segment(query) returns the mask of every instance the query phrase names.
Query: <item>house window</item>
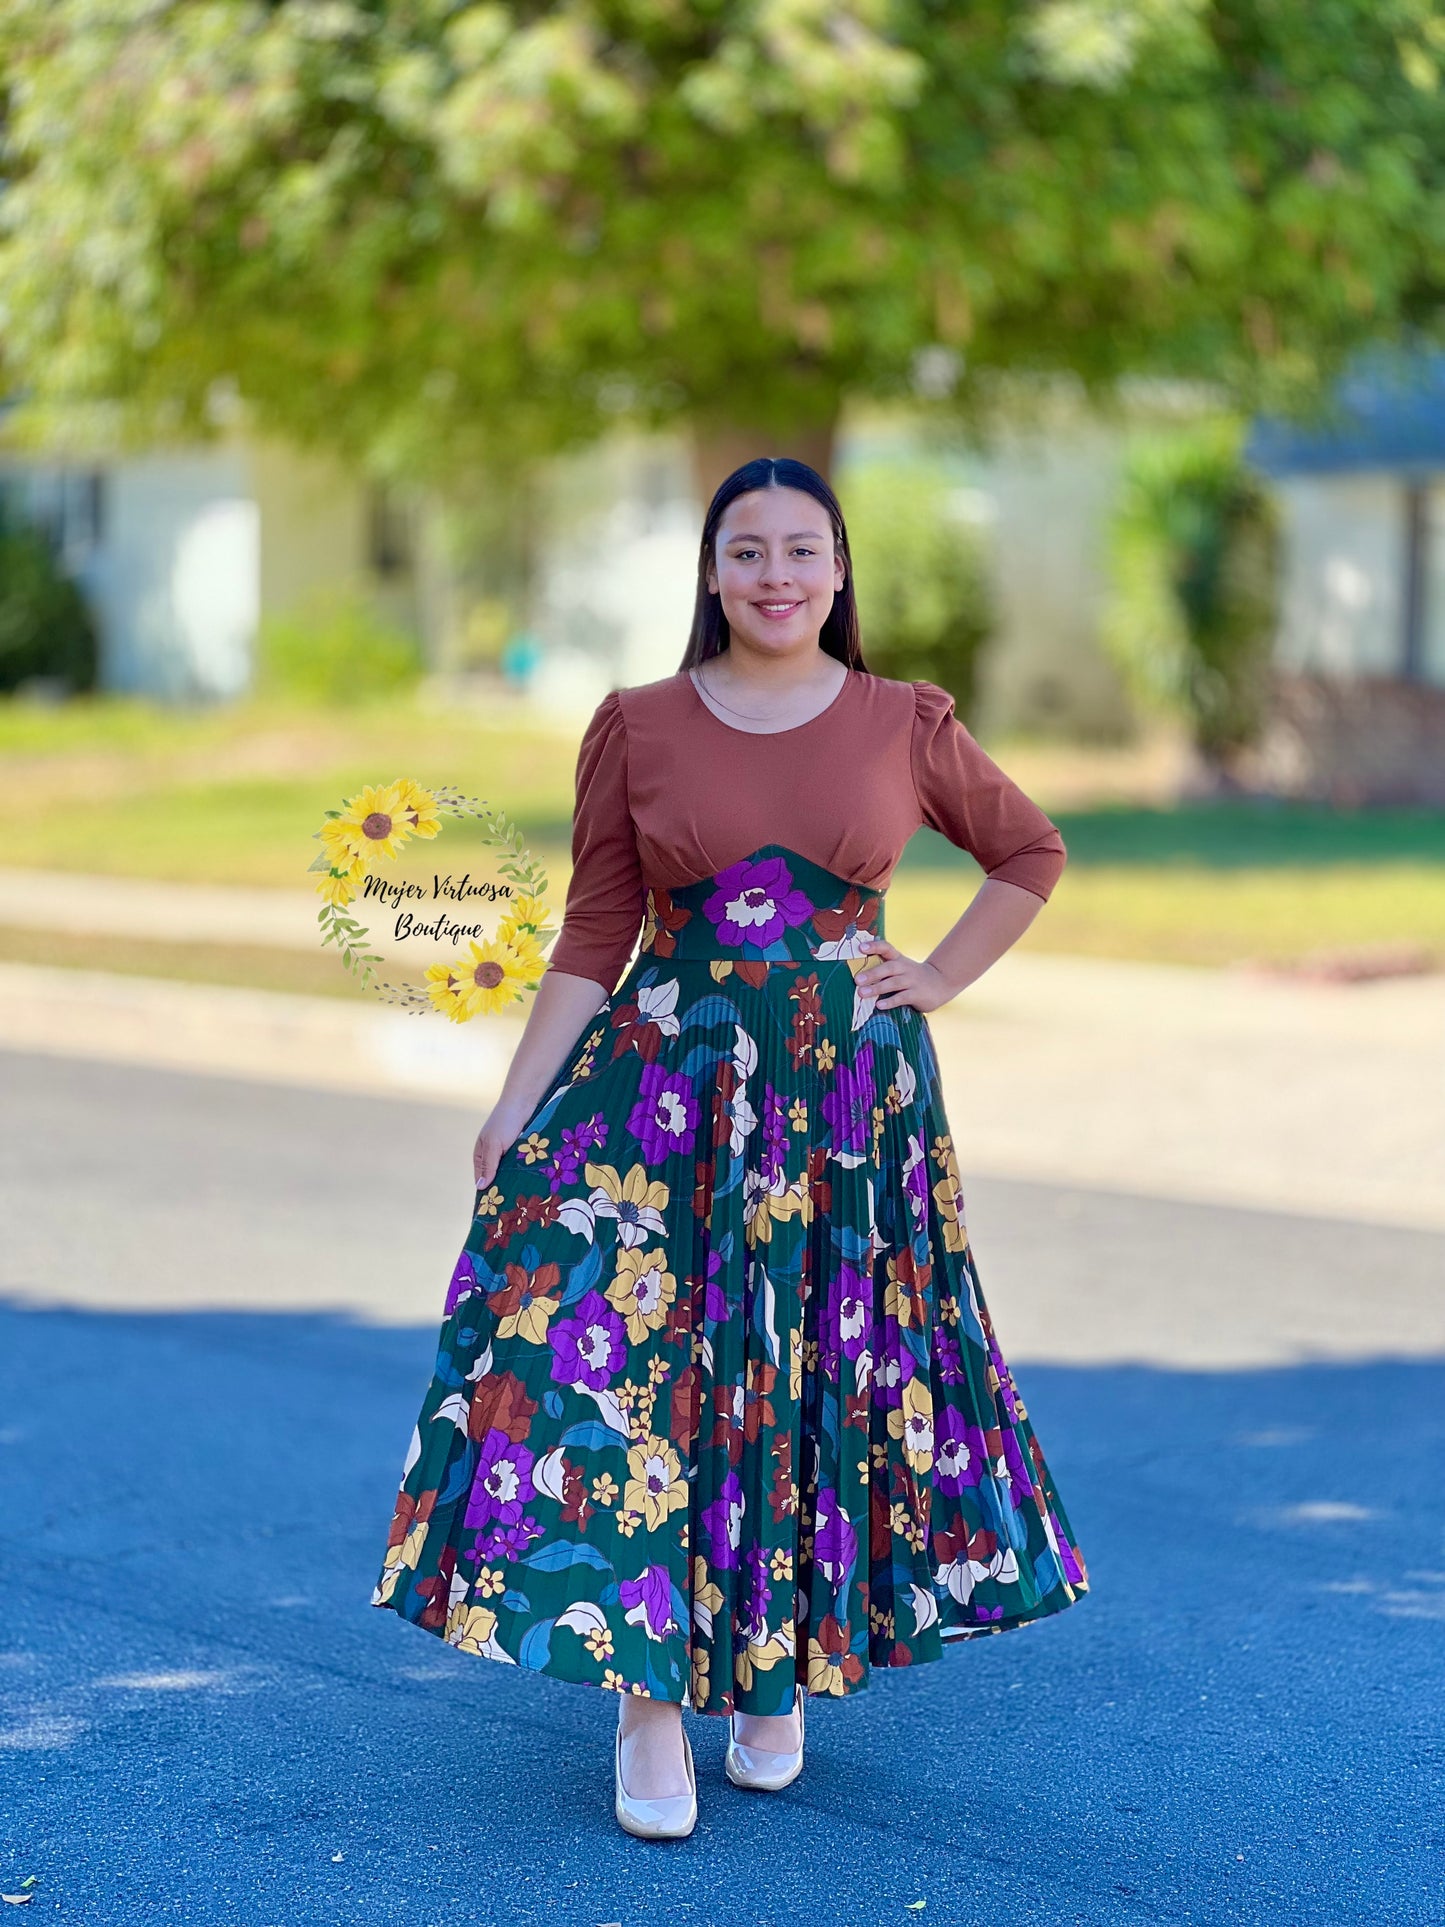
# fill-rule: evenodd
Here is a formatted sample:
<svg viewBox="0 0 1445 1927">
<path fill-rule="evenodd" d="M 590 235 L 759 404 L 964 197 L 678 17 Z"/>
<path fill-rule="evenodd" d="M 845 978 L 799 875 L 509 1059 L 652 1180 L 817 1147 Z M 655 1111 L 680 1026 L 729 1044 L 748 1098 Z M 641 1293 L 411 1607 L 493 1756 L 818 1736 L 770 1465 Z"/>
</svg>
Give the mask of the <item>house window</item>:
<svg viewBox="0 0 1445 1927">
<path fill-rule="evenodd" d="M 83 564 L 104 539 L 106 512 L 105 475 L 99 470 L 49 468 L 13 473 L 3 485 L 3 513 L 6 519 L 23 522 L 43 534 L 61 563 L 68 568 Z"/>
</svg>

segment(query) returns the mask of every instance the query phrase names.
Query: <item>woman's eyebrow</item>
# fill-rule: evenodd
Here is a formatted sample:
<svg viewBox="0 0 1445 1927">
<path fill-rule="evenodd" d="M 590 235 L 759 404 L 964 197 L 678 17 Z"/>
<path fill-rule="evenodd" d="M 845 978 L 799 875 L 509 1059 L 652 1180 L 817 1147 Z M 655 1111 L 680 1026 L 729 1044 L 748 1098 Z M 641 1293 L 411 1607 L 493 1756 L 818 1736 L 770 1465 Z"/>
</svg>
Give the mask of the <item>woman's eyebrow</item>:
<svg viewBox="0 0 1445 1927">
<path fill-rule="evenodd" d="M 806 538 L 820 542 L 825 538 L 817 531 L 809 530 L 790 533 L 784 539 L 788 541 L 794 541 Z M 756 541 L 766 540 L 762 536 L 748 532 L 740 532 L 735 534 L 731 534 L 724 538 L 724 545 L 741 540 Z"/>
</svg>

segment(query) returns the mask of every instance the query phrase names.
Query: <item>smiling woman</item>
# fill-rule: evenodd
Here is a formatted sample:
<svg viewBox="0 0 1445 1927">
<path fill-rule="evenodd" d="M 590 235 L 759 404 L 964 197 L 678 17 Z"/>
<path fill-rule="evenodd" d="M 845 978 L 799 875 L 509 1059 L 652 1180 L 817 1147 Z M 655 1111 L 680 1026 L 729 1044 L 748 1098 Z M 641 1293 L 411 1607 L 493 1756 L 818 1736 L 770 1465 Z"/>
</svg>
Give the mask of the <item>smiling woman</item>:
<svg viewBox="0 0 1445 1927">
<path fill-rule="evenodd" d="M 823 479 L 799 463 L 750 462 L 719 489 L 704 526 L 694 631 L 677 675 L 605 697 L 582 739 L 565 921 L 501 1098 L 478 1137 L 476 1213 L 447 1296 L 436 1371 L 422 1407 L 374 1600 L 467 1651 L 620 1692 L 614 1810 L 629 1832 L 664 1838 L 692 1830 L 698 1800 L 681 1707 L 732 1719 L 725 1771 L 737 1785 L 776 1791 L 801 1771 L 804 1697 L 850 1695 L 878 1671 L 936 1660 L 947 1645 L 1056 1615 L 1088 1590 L 1085 1563 L 992 1326 L 966 1229 L 961 1181 L 926 1015 L 978 978 L 1038 914 L 1066 860 L 1058 829 L 976 744 L 939 686 L 874 677 L 863 664 L 842 513 Z M 927 960 L 909 959 L 883 936 L 886 886 L 908 838 L 925 821 L 978 858 L 987 880 Z"/>
</svg>

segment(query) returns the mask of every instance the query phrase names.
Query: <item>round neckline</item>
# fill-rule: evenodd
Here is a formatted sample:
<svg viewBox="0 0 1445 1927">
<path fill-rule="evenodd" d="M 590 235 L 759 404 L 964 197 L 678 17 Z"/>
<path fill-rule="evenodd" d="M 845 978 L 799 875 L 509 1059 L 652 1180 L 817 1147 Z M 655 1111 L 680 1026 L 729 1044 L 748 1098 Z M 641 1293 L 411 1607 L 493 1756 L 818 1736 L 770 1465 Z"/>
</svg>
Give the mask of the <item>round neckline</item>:
<svg viewBox="0 0 1445 1927">
<path fill-rule="evenodd" d="M 745 737 L 771 738 L 795 735 L 821 721 L 835 710 L 852 683 L 856 680 L 858 672 L 849 667 L 838 690 L 825 707 L 813 716 L 800 723 L 778 730 L 745 731 L 725 721 L 713 711 L 698 688 L 690 668 L 684 669 L 681 673 L 698 707 L 718 725 L 732 734 Z"/>
</svg>

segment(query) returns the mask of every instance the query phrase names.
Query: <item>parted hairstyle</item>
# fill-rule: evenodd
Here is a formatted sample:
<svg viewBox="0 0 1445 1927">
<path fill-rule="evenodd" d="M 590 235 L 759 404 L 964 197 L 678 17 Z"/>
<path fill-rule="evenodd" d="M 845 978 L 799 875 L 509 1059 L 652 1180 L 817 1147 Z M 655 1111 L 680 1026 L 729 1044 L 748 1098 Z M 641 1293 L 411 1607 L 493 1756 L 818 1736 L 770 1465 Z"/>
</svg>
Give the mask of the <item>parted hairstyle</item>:
<svg viewBox="0 0 1445 1927">
<path fill-rule="evenodd" d="M 681 669 L 687 670 L 726 650 L 731 636 L 718 594 L 707 589 L 707 570 L 713 559 L 718 530 L 726 509 L 739 495 L 765 488 L 788 487 L 810 494 L 828 513 L 835 547 L 843 560 L 845 580 L 819 633 L 820 647 L 853 669 L 865 671 L 853 581 L 852 561 L 841 504 L 826 480 L 808 464 L 789 458 L 759 457 L 738 468 L 721 483 L 712 499 L 705 518 L 700 545 L 694 618 Z"/>
</svg>

